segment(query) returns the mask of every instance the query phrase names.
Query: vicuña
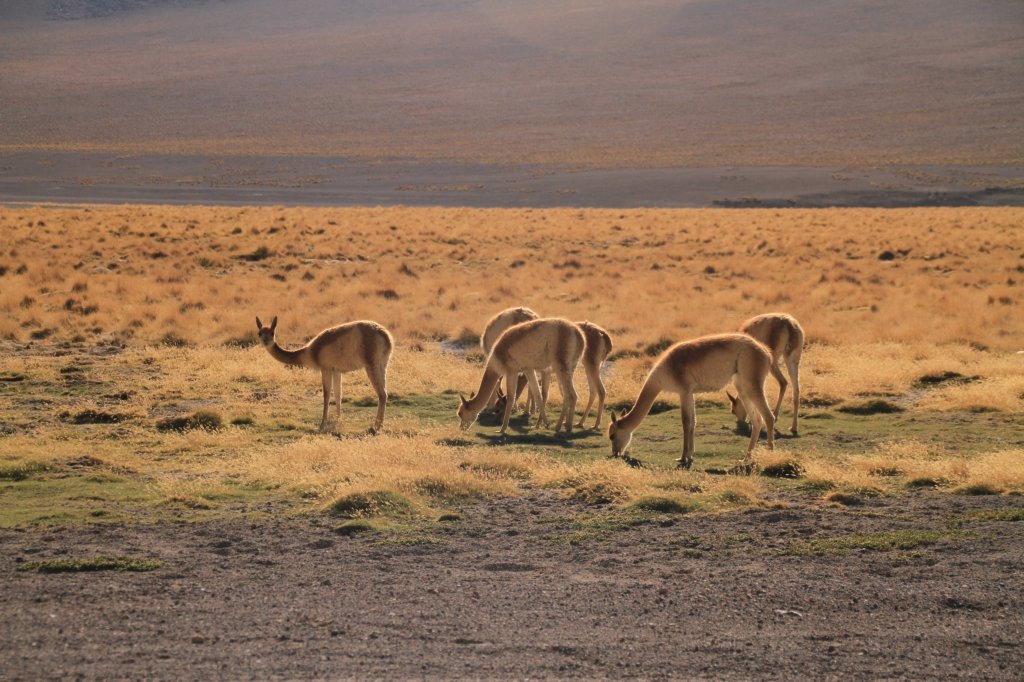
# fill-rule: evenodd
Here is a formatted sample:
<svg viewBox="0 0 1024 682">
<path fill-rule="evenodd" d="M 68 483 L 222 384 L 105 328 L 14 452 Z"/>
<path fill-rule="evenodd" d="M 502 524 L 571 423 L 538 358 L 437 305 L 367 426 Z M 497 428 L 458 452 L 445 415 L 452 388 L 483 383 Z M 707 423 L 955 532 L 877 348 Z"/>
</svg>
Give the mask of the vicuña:
<svg viewBox="0 0 1024 682">
<path fill-rule="evenodd" d="M 741 401 L 752 416 L 752 433 L 744 462 L 749 463 L 760 433 L 761 419 L 766 423 L 769 449 L 774 449 L 774 418 L 764 394 L 764 385 L 771 363 L 770 353 L 761 343 L 744 334 L 721 334 L 707 336 L 675 344 L 665 351 L 650 371 L 631 410 L 624 411 L 617 419 L 613 413 L 608 432 L 614 457 L 624 456 L 634 431 L 649 413 L 655 400 L 663 390 L 678 393 L 680 397 L 684 436 L 683 452 L 678 464 L 682 468 L 691 468 L 694 452 L 695 412 L 694 393 L 719 390 L 732 380 L 736 387 Z"/>
<path fill-rule="evenodd" d="M 303 346 L 293 350 L 282 349 L 277 343 L 276 338 L 277 316 L 265 327 L 257 316 L 256 320 L 259 339 L 271 356 L 284 364 L 311 368 L 321 371 L 323 387 L 323 413 L 319 432 L 329 431 L 328 416 L 330 399 L 333 391 L 336 406 L 335 421 L 339 423 L 342 398 L 341 383 L 341 373 L 364 369 L 370 382 L 378 397 L 377 414 L 370 431 L 377 432 L 383 427 L 387 398 L 387 370 L 394 344 L 391 334 L 381 325 L 372 321 L 355 321 L 325 329 Z"/>
<path fill-rule="evenodd" d="M 777 381 L 780 388 L 777 402 L 773 411 L 774 417 L 778 420 L 787 386 L 787 381 L 779 366 L 781 361 L 785 362 L 790 379 L 793 384 L 793 416 L 791 430 L 792 435 L 798 435 L 798 416 L 800 395 L 799 368 L 805 338 L 803 329 L 795 318 L 785 313 L 767 313 L 750 318 L 741 325 L 740 331 L 756 339 L 768 348 L 772 359 L 770 372 Z M 738 427 L 747 421 L 748 411 L 740 400 L 727 393 Z"/>
<path fill-rule="evenodd" d="M 497 339 L 487 360 L 478 391 L 467 400 L 460 395 L 460 404 L 457 411 L 463 429 L 467 429 L 486 405 L 495 391 L 501 378 L 505 378 L 507 386 L 515 386 L 517 377 L 521 373 L 526 375 L 530 390 L 539 409 L 537 427 L 547 425 L 545 406 L 535 372 L 551 368 L 558 380 L 563 398 L 562 410 L 555 431 L 559 432 L 564 425 L 568 433 L 572 431 L 577 394 L 573 385 L 573 374 L 583 354 L 585 343 L 583 332 L 572 322 L 559 318 L 544 318 L 511 326 Z M 514 401 L 506 401 L 500 433 L 506 433 Z"/>
</svg>

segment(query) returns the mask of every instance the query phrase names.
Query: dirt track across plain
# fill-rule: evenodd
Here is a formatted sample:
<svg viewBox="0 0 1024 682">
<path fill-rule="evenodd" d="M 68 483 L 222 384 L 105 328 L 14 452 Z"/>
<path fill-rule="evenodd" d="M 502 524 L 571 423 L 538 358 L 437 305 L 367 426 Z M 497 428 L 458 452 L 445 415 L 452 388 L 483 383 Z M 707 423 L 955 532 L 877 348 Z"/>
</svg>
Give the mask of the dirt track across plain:
<svg viewBox="0 0 1024 682">
<path fill-rule="evenodd" d="M 856 510 L 824 507 L 761 509 L 715 516 L 663 516 L 641 526 L 600 531 L 579 526 L 589 510 L 545 495 L 483 503 L 464 509 L 461 518 L 419 536 L 337 536 L 326 519 L 230 521 L 0 532 L 4 585 L 0 603 L 4 650 L 0 678 L 18 680 L 62 677 L 183 679 L 236 678 L 584 678 L 662 677 L 740 679 L 1016 678 L 1024 663 L 1024 604 L 1021 599 L 1024 526 L 1017 520 L 1023 502 L 1015 497 L 916 496 L 874 501 Z M 24 560 L 105 555 L 154 556 L 164 564 L 153 572 L 48 574 L 15 570 Z M 913 537 L 921 531 L 935 543 L 905 549 L 871 550 L 853 546 L 879 538 Z M 846 538 L 846 554 L 804 552 L 800 548 L 823 547 L 829 538 Z"/>
</svg>

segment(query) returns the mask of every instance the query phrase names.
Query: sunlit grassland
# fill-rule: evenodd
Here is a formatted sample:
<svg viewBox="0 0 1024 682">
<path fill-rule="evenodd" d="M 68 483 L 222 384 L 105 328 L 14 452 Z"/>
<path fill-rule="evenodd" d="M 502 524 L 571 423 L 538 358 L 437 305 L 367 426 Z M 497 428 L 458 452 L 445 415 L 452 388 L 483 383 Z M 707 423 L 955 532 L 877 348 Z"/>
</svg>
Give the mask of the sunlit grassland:
<svg viewBox="0 0 1024 682">
<path fill-rule="evenodd" d="M 426 520 L 479 499 L 537 491 L 623 510 L 713 511 L 753 505 L 854 504 L 885 494 L 1024 493 L 1024 357 L 1017 354 L 1024 331 L 1019 282 L 1024 278 L 1023 210 L 961 209 L 890 211 L 648 211 L 85 207 L 0 209 L 0 467 L 0 526 L 208 517 L 229 514 L 338 514 L 352 495 L 395 495 L 406 502 L 383 514 Z M 775 453 L 755 452 L 763 473 L 791 473 L 793 478 L 727 475 L 746 448 L 720 394 L 699 395 L 695 470 L 675 471 L 683 439 L 677 399 L 669 394 L 635 435 L 632 451 L 642 469 L 611 459 L 603 432 L 586 429 L 568 436 L 529 429 L 520 415 L 504 439 L 487 417 L 466 433 L 457 429 L 457 393 L 474 391 L 482 371 L 474 337 L 496 310 L 521 303 L 547 315 L 593 320 L 612 331 L 616 352 L 604 371 L 611 406 L 629 406 L 660 342 L 735 328 L 747 316 L 772 309 L 793 312 L 809 333 L 802 366 L 803 402 L 800 438 L 779 437 Z M 376 401 L 363 374 L 345 375 L 340 436 L 316 434 L 321 405 L 319 376 L 281 366 L 253 343 L 254 317 L 276 315 L 283 344 L 298 344 L 329 324 L 366 317 L 388 325 L 398 341 L 388 378 L 391 395 L 384 433 L 368 436 Z M 215 415 L 220 428 L 178 431 L 161 425 L 201 411 Z M 844 410 L 879 400 L 896 411 L 859 415 Z M 581 371 L 575 379 L 583 407 L 587 390 Z"/>
<path fill-rule="evenodd" d="M 642 469 L 608 458 L 609 447 L 603 431 L 583 429 L 566 436 L 530 429 L 524 415 L 514 418 L 508 437 L 497 436 L 497 421 L 487 415 L 467 433 L 457 427 L 455 377 L 466 383 L 479 372 L 479 363 L 435 349 L 397 354 L 394 371 L 404 367 L 409 375 L 394 387 L 384 434 L 367 434 L 375 407 L 367 381 L 350 376 L 339 435 L 318 435 L 320 401 L 318 376 L 307 370 L 290 370 L 273 362 L 261 348 L 153 348 L 127 349 L 111 356 L 6 354 L 0 372 L 10 380 L 0 383 L 3 452 L 0 456 L 0 525 L 194 518 L 231 514 L 330 514 L 334 503 L 351 495 L 391 491 L 409 503 L 399 516 L 427 519 L 475 500 L 540 491 L 587 503 L 627 508 L 638 500 L 666 500 L 688 511 L 712 511 L 736 507 L 823 503 L 838 492 L 858 500 L 922 489 L 956 493 L 978 485 L 995 494 L 1024 492 L 1024 415 L 1018 411 L 925 408 L 924 388 L 887 399 L 903 403 L 905 412 L 859 416 L 840 412 L 836 405 L 804 407 L 801 438 L 779 437 L 775 453 L 759 447 L 757 459 L 766 474 L 781 463 L 795 467 L 796 478 L 726 475 L 743 453 L 746 441 L 720 398 L 709 395 L 698 403 L 697 460 L 693 472 L 674 469 L 683 443 L 676 398 L 668 395 L 636 433 L 632 451 Z M 166 418 L 210 411 L 221 419 L 219 429 L 161 430 Z M 629 399 L 613 391 L 612 403 Z"/>
</svg>

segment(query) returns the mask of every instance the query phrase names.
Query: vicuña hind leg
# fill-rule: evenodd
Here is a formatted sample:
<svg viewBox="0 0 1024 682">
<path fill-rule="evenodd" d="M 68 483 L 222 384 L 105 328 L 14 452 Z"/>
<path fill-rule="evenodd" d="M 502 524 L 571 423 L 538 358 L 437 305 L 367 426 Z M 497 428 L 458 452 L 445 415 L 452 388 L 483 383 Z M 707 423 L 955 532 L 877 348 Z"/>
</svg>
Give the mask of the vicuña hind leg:
<svg viewBox="0 0 1024 682">
<path fill-rule="evenodd" d="M 788 383 L 783 373 L 777 364 L 772 364 L 770 367 L 770 372 L 779 384 L 779 393 L 776 405 L 773 411 L 773 414 L 777 420 L 780 414 L 781 407 L 782 406 Z"/>
<path fill-rule="evenodd" d="M 340 429 L 342 394 L 342 372 L 335 370 L 332 372 L 333 394 L 336 409 L 335 412 L 335 420 L 336 428 Z"/>
<path fill-rule="evenodd" d="M 601 424 L 603 413 L 603 408 L 606 394 L 604 386 L 600 378 L 599 372 L 596 368 L 586 367 L 585 369 L 588 381 L 588 403 L 576 426 L 583 427 L 596 397 L 598 399 L 597 412 L 594 428 L 599 429 Z"/>
<path fill-rule="evenodd" d="M 775 418 L 768 404 L 762 387 L 752 386 L 740 381 L 737 385 L 739 396 L 748 412 L 751 422 L 751 437 L 744 461 L 749 462 L 760 435 L 761 426 L 763 422 L 766 430 L 769 449 L 774 451 Z"/>
<path fill-rule="evenodd" d="M 788 372 L 793 385 L 793 416 L 791 430 L 792 435 L 798 435 L 798 416 L 800 396 L 799 366 L 800 360 L 800 353 L 798 352 L 790 356 L 786 359 Z"/>
<path fill-rule="evenodd" d="M 387 399 L 388 397 L 386 385 L 386 368 L 377 364 L 376 366 L 367 366 L 366 371 L 368 378 L 376 393 L 378 398 L 378 406 L 375 421 L 370 429 L 375 433 L 382 429 L 385 417 Z"/>
<path fill-rule="evenodd" d="M 578 399 L 578 395 L 573 384 L 573 380 L 572 373 L 566 368 L 561 368 L 557 373 L 563 400 L 562 408 L 559 419 L 555 429 L 555 433 L 559 433 L 564 424 L 567 433 L 572 433 L 574 416 L 576 403 Z"/>
</svg>

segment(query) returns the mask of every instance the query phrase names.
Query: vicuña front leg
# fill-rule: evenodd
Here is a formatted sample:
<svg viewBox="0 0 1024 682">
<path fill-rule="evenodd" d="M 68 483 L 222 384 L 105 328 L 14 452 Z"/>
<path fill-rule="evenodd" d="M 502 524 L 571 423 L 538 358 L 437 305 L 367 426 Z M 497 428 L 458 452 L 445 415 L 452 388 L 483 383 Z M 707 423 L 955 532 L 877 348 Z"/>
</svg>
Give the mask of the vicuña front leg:
<svg viewBox="0 0 1024 682">
<path fill-rule="evenodd" d="M 321 433 L 326 433 L 329 429 L 328 415 L 332 384 L 332 371 L 326 368 L 321 370 L 322 376 L 323 398 L 323 411 L 321 423 L 319 429 Z"/>
<path fill-rule="evenodd" d="M 695 422 L 695 403 L 693 394 L 681 395 L 681 416 L 684 434 L 683 443 L 683 449 L 678 467 L 684 469 L 691 469 L 694 456 Z"/>
<path fill-rule="evenodd" d="M 769 371 L 779 384 L 779 393 L 776 405 L 773 410 L 773 414 L 777 421 L 782 406 L 788 383 L 778 364 L 772 364 Z"/>
<path fill-rule="evenodd" d="M 498 433 L 502 435 L 506 433 L 510 418 L 516 402 L 514 396 L 510 394 L 505 401 L 505 407 L 502 420 L 502 425 Z M 506 387 L 516 387 L 518 374 L 514 372 L 511 372 L 506 375 Z"/>
<path fill-rule="evenodd" d="M 597 400 L 597 411 L 594 428 L 599 429 L 601 424 L 606 393 L 605 388 L 599 374 L 599 370 L 588 365 L 584 365 L 588 382 L 588 402 L 576 426 L 583 428 L 596 396 Z"/>
<path fill-rule="evenodd" d="M 538 418 L 535 424 L 535 428 L 547 427 L 548 423 L 546 412 L 545 396 L 543 395 L 537 379 L 536 373 L 528 369 L 525 373 L 529 385 L 530 395 L 534 397 L 534 401 L 538 407 Z"/>
</svg>

